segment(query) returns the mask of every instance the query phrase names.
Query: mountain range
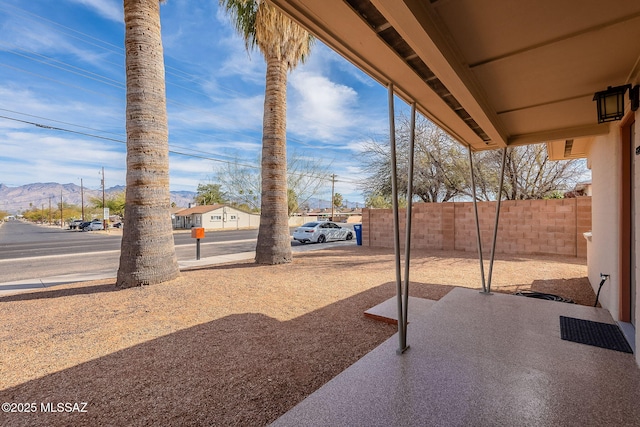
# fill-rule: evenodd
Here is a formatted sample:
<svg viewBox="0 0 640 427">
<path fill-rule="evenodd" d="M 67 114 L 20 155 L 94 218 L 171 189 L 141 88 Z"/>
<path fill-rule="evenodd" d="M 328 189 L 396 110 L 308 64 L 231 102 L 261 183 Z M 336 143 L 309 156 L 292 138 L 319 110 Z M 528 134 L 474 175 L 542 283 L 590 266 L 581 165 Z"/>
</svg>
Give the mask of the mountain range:
<svg viewBox="0 0 640 427">
<path fill-rule="evenodd" d="M 102 190 L 91 190 L 72 183 L 67 184 L 51 183 L 35 183 L 14 187 L 9 187 L 0 183 L 0 210 L 12 214 L 16 214 L 35 207 L 46 209 L 51 201 L 52 206 L 57 206 L 61 199 L 66 203 L 81 206 L 83 196 L 85 206 L 90 205 L 92 198 L 102 198 Z M 180 207 L 187 207 L 192 203 L 197 192 L 183 191 L 170 191 L 170 201 Z M 105 189 L 105 197 L 125 191 L 125 186 L 116 186 Z"/>
<path fill-rule="evenodd" d="M 91 205 L 91 198 L 102 198 L 102 191 L 83 188 L 73 183 L 64 184 L 54 183 L 35 183 L 14 187 L 10 187 L 0 183 L 0 211 L 4 211 L 10 214 L 18 214 L 34 207 L 46 209 L 51 201 L 51 206 L 57 206 L 62 197 L 64 203 L 81 206 L 83 196 L 85 206 Z M 170 191 L 170 200 L 178 207 L 187 208 L 193 202 L 197 193 L 189 191 Z M 329 199 L 310 198 L 306 204 L 313 209 L 331 209 Z M 107 198 L 115 194 L 125 191 L 125 186 L 116 186 L 104 189 Z M 347 202 L 347 208 L 354 208 L 363 207 L 363 203 Z"/>
</svg>

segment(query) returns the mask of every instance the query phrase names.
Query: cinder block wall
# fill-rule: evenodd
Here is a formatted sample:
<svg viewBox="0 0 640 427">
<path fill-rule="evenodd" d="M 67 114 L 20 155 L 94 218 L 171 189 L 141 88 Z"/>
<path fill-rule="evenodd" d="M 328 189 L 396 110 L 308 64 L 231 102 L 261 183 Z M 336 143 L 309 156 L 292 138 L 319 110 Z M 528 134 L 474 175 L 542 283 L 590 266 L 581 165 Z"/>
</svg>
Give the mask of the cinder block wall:
<svg viewBox="0 0 640 427">
<path fill-rule="evenodd" d="M 586 258 L 586 241 L 582 234 L 591 229 L 591 196 L 568 199 L 503 201 L 501 206 L 496 253 L 562 255 Z M 473 202 L 457 202 L 453 203 L 415 203 L 412 210 L 412 231 L 411 248 L 443 250 L 477 251 L 476 230 Z M 363 230 L 363 245 L 374 247 L 393 247 L 393 217 L 391 209 L 365 209 L 362 216 Z M 495 217 L 496 202 L 478 202 L 478 210 L 483 252 L 490 253 Z M 402 209 L 399 213 L 401 236 L 401 246 L 404 246 L 404 233 L 406 221 L 406 210 Z"/>
</svg>

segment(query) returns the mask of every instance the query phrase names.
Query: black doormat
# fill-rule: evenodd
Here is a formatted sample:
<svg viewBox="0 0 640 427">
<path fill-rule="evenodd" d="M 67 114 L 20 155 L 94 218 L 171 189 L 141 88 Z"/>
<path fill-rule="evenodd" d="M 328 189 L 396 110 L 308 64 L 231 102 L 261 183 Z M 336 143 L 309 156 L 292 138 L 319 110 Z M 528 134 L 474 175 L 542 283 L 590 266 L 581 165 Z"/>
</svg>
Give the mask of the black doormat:
<svg viewBox="0 0 640 427">
<path fill-rule="evenodd" d="M 614 324 L 603 323 L 562 316 L 560 316 L 561 338 L 565 340 L 595 346 L 602 348 L 628 353 L 633 353 L 623 334 L 618 326 Z"/>
</svg>

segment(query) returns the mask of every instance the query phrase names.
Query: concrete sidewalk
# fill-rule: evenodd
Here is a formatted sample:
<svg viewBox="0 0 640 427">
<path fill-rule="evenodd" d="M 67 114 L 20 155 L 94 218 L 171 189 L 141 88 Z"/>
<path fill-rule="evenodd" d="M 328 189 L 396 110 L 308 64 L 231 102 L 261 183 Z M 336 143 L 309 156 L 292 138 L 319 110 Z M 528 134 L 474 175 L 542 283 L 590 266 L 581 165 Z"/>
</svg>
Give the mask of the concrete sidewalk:
<svg viewBox="0 0 640 427">
<path fill-rule="evenodd" d="M 117 275 L 117 270 L 110 269 L 85 273 L 80 273 L 29 279 L 0 283 L 0 297 L 7 295 L 72 283 L 115 278 Z M 250 251 L 203 258 L 199 260 L 179 260 L 178 263 L 181 270 L 197 267 L 202 267 L 232 262 L 250 260 L 255 258 L 255 251 Z M 313 250 L 318 250 L 331 248 L 336 246 L 355 245 L 355 241 L 351 242 L 346 242 L 340 241 L 322 244 L 310 244 L 292 247 L 292 253 L 298 253 Z"/>
</svg>

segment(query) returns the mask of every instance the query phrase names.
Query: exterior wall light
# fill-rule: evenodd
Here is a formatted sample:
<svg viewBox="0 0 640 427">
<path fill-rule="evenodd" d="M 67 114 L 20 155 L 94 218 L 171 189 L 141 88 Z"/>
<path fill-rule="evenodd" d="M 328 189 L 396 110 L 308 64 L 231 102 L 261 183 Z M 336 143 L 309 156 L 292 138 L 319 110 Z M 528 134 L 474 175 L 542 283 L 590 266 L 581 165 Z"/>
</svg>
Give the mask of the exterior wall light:
<svg viewBox="0 0 640 427">
<path fill-rule="evenodd" d="M 593 100 L 597 102 L 598 123 L 602 123 L 612 121 L 621 120 L 624 115 L 624 95 L 628 89 L 631 89 L 631 84 L 614 87 L 609 86 L 606 90 L 595 93 Z M 630 93 L 634 93 L 633 89 Z"/>
</svg>

